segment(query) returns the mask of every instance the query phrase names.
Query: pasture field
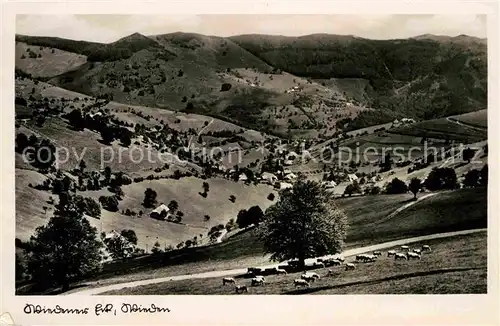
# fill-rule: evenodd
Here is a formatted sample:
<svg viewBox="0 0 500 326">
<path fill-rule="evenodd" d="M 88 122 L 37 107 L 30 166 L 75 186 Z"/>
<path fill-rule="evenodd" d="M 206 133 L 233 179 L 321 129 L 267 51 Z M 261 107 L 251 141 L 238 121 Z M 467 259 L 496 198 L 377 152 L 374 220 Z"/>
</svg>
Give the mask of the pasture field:
<svg viewBox="0 0 500 326">
<path fill-rule="evenodd" d="M 61 74 L 77 68 L 87 62 L 87 58 L 86 56 L 53 48 L 35 46 L 29 45 L 23 42 L 16 42 L 15 51 L 15 66 L 25 72 L 30 74 L 35 77 L 48 77 Z M 30 57 L 30 52 L 33 53 Z"/>
<path fill-rule="evenodd" d="M 487 109 L 477 111 L 473 112 L 467 113 L 461 115 L 455 116 L 450 117 L 450 119 L 459 121 L 460 122 L 466 125 L 468 125 L 480 128 L 487 128 L 488 122 L 488 118 Z"/>
<path fill-rule="evenodd" d="M 159 158 L 165 158 L 165 155 L 161 155 L 147 144 L 134 144 L 127 148 L 121 145 L 115 140 L 110 146 L 103 143 L 101 137 L 98 133 L 86 129 L 83 131 L 76 131 L 69 128 L 67 123 L 59 118 L 53 118 L 47 120 L 42 127 L 31 124 L 18 128 L 18 132 L 22 132 L 29 136 L 33 134 L 40 138 L 45 138 L 51 141 L 60 151 L 60 159 L 58 168 L 66 170 L 74 169 L 78 164 L 81 158 L 85 160 L 88 170 L 101 170 L 107 165 L 114 171 L 121 171 L 127 173 L 139 172 L 152 169 L 163 165 Z M 168 160 L 175 164 L 177 160 Z M 148 159 L 149 154 L 152 159 Z"/>
<path fill-rule="evenodd" d="M 437 119 L 418 122 L 409 126 L 406 126 L 389 130 L 390 133 L 398 134 L 416 137 L 423 137 L 437 139 L 452 140 L 466 144 L 481 141 L 487 139 L 487 131 L 482 129 L 472 128 L 455 122 L 450 119 L 444 118 Z"/>
<path fill-rule="evenodd" d="M 314 271 L 320 275 L 320 279 L 311 283 L 310 288 L 296 289 L 292 280 L 300 278 L 301 273 L 293 273 L 286 275 L 279 275 L 266 276 L 266 284 L 262 286 L 251 286 L 250 279 L 237 278 L 237 283 L 248 286 L 249 294 L 446 294 L 487 293 L 487 242 L 486 231 L 473 234 L 432 240 L 422 243 L 412 243 L 409 248 L 419 248 L 424 244 L 430 245 L 433 251 L 429 253 L 423 253 L 421 260 L 396 260 L 392 257 L 387 257 L 386 251 L 373 263 L 355 263 L 356 270 L 346 271 L 344 266 L 323 268 Z M 101 295 L 158 295 L 181 294 L 235 294 L 234 285 L 223 286 L 221 278 L 210 278 L 210 279 L 174 281 L 106 292 Z M 345 262 L 355 262 L 354 257 L 349 257 Z M 328 269 L 332 270 L 333 275 L 327 276 Z"/>
<path fill-rule="evenodd" d="M 156 240 L 162 245 L 176 245 L 180 242 L 197 236 L 201 243 L 211 227 L 220 224 L 225 224 L 232 218 L 236 220 L 239 210 L 249 208 L 254 205 L 258 205 L 264 210 L 273 203 L 266 198 L 271 193 L 277 194 L 272 188 L 266 185 L 254 186 L 219 178 L 212 178 L 206 181 L 211 185 L 207 198 L 201 196 L 203 180 L 195 177 L 188 177 L 177 180 L 172 179 L 148 180 L 121 187 L 124 193 L 123 200 L 119 202 L 118 212 L 112 212 L 102 209 L 100 219 L 88 217 L 90 223 L 100 231 L 131 229 L 135 231 L 138 238 L 138 247 L 151 249 Z M 48 192 L 28 187 L 28 183 L 39 184 L 47 177 L 35 171 L 16 168 L 16 236 L 22 240 L 28 240 L 35 228 L 44 224 L 48 221 L 53 212 L 53 207 L 47 203 L 49 196 L 58 197 Z M 143 208 L 142 204 L 145 188 L 153 188 L 158 194 L 158 205 L 162 203 L 167 204 L 172 200 L 176 200 L 179 205 L 179 211 L 183 212 L 182 224 L 160 221 L 149 217 L 149 213 L 152 209 Z M 96 191 L 77 192 L 80 195 L 97 199 L 101 196 L 109 196 L 113 194 L 106 189 Z M 142 210 L 144 214 L 142 218 L 123 215 L 119 213 L 128 209 L 138 212 Z M 235 195 L 236 200 L 233 204 L 229 199 L 229 195 Z M 209 221 L 204 220 L 205 215 L 211 216 Z M 48 209 L 46 213 L 42 210 L 45 205 Z"/>
<path fill-rule="evenodd" d="M 444 192 L 424 200 L 386 220 L 384 218 L 406 203 L 412 195 L 389 195 L 367 196 L 339 199 L 338 204 L 347 213 L 349 226 L 345 249 L 410 237 L 445 232 L 487 227 L 486 191 L 478 189 L 462 189 L 451 192 Z M 232 237 L 221 243 L 211 246 L 197 247 L 156 255 L 150 255 L 137 259 L 105 265 L 101 274 L 85 284 L 91 287 L 96 286 L 95 281 L 99 279 L 101 285 L 159 277 L 197 273 L 226 269 L 245 268 L 269 263 L 269 256 L 264 254 L 264 248 L 258 236 L 260 228 L 254 228 Z"/>
<path fill-rule="evenodd" d="M 392 158 L 397 161 L 410 159 L 415 160 L 425 155 L 426 149 L 422 143 L 422 137 L 418 137 L 411 135 L 407 135 L 393 132 L 394 129 L 386 131 L 373 133 L 365 135 L 357 135 L 352 138 L 339 141 L 338 144 L 340 151 L 336 152 L 332 159 L 332 152 L 329 148 L 335 140 L 329 140 L 314 146 L 310 150 L 311 154 L 314 158 L 319 159 L 328 164 L 332 162 L 346 164 L 352 161 L 364 163 L 365 162 L 373 164 L 390 152 Z M 431 146 L 440 150 L 447 147 L 444 141 L 433 140 L 427 143 L 427 149 Z"/>
<path fill-rule="evenodd" d="M 348 135 L 353 136 L 357 136 L 361 134 L 366 132 L 370 134 L 375 132 L 376 129 L 384 128 L 386 130 L 391 128 L 392 124 L 392 122 L 391 122 L 383 124 L 377 125 L 376 125 L 364 128 L 354 130 L 347 132 Z"/>
</svg>

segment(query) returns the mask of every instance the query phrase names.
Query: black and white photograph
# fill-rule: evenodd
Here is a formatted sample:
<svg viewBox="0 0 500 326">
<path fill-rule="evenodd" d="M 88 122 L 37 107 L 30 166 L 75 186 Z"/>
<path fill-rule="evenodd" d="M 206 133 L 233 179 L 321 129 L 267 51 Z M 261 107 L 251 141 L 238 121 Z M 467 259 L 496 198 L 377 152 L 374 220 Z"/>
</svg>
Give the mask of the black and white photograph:
<svg viewBox="0 0 500 326">
<path fill-rule="evenodd" d="M 500 208 L 495 160 L 498 155 L 494 125 L 499 102 L 499 4 L 489 0 L 409 3 L 393 1 L 302 1 L 234 2 L 189 0 L 142 3 L 131 1 L 48 3 L 2 3 L 2 123 L 0 199 L 2 218 L 0 324 L 5 325 L 56 324 L 224 325 L 359 324 L 494 324 L 499 322 L 499 223 L 494 212 Z"/>
<path fill-rule="evenodd" d="M 488 75 L 486 15 L 121 15 L 29 15 L 16 16 L 15 64 L 15 295 L 206 295 L 487 294 Z"/>
</svg>

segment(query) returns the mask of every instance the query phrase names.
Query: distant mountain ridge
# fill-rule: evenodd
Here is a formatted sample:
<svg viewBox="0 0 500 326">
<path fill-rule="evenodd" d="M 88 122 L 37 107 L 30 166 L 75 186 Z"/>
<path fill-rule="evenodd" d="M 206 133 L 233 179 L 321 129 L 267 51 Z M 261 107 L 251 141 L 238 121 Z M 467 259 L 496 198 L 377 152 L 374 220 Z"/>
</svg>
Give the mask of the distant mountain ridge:
<svg viewBox="0 0 500 326">
<path fill-rule="evenodd" d="M 110 43 L 101 43 L 69 40 L 59 38 L 16 35 L 16 41 L 35 46 L 54 48 L 86 56 L 88 61 L 78 68 L 45 79 L 57 86 L 95 96 L 106 96 L 120 102 L 189 111 L 228 119 L 252 128 L 263 127 L 274 113 L 276 119 L 287 119 L 293 114 L 279 118 L 275 110 L 291 105 L 302 111 L 322 106 L 330 102 L 349 101 L 374 110 L 366 110 L 352 117 L 355 121 L 347 121 L 353 128 L 386 122 L 402 116 L 424 119 L 432 119 L 481 109 L 487 106 L 487 40 L 463 35 L 452 37 L 426 34 L 407 39 L 385 40 L 371 40 L 350 35 L 312 34 L 298 37 L 252 34 L 228 37 L 208 36 L 199 34 L 177 32 L 150 36 L 135 33 Z M 278 80 L 273 83 L 273 77 L 283 79 L 282 71 L 301 78 L 312 87 L 299 99 L 286 93 Z M 28 69 L 34 65 L 50 64 L 41 58 L 29 59 L 32 64 L 17 68 Z M 233 85 L 229 91 L 220 91 L 225 82 Z M 314 123 L 314 117 L 304 111 L 307 117 Z"/>
</svg>

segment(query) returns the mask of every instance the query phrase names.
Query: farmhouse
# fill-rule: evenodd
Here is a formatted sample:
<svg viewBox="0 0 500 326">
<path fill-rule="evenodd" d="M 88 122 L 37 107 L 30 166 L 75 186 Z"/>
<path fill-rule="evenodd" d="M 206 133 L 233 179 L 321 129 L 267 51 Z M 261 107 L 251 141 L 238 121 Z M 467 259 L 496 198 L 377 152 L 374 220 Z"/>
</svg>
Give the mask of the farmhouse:
<svg viewBox="0 0 500 326">
<path fill-rule="evenodd" d="M 290 174 L 285 175 L 285 179 L 289 181 L 295 180 L 297 177 L 298 176 L 293 173 L 288 173 Z"/>
<path fill-rule="evenodd" d="M 261 180 L 268 184 L 274 184 L 277 180 L 277 176 L 273 174 L 268 172 L 264 172 L 261 177 Z"/>
<path fill-rule="evenodd" d="M 348 174 L 348 176 L 349 182 L 358 181 L 358 177 L 354 174 Z"/>
<path fill-rule="evenodd" d="M 279 183 L 279 190 L 288 189 L 293 187 L 293 185 L 289 183 L 284 182 L 280 182 L 282 183 Z"/>
<path fill-rule="evenodd" d="M 100 111 L 94 113 L 90 113 L 87 115 L 91 118 L 93 118 L 97 116 L 102 116 L 102 112 Z"/>
<path fill-rule="evenodd" d="M 401 121 L 401 123 L 408 124 L 415 123 L 415 120 L 411 118 L 402 118 Z"/>
<path fill-rule="evenodd" d="M 334 182 L 336 181 L 324 181 L 323 180 L 322 185 L 328 189 L 331 189 L 336 187 L 338 185 Z"/>
<path fill-rule="evenodd" d="M 102 258 L 102 262 L 108 262 L 113 260 L 108 248 L 109 241 L 113 239 L 119 239 L 122 244 L 123 242 L 124 253 L 125 251 L 125 257 L 130 257 L 133 253 L 135 249 L 134 245 L 131 243 L 124 237 L 118 232 L 114 230 L 110 232 L 105 234 L 105 235 L 102 239 L 103 242 L 105 246 L 101 248 Z"/>
<path fill-rule="evenodd" d="M 150 217 L 157 219 L 164 219 L 169 215 L 169 211 L 170 209 L 163 203 L 156 208 L 150 213 Z"/>
</svg>

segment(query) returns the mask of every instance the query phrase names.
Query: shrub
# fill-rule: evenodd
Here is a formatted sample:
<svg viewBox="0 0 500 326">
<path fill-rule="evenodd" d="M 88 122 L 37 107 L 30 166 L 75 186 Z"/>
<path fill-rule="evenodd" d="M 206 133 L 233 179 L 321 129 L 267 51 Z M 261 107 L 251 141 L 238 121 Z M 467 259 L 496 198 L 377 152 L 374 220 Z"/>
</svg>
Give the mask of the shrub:
<svg viewBox="0 0 500 326">
<path fill-rule="evenodd" d="M 456 189 L 459 187 L 455 170 L 452 168 L 433 168 L 424 183 L 425 187 L 431 191 L 447 189 Z"/>
<path fill-rule="evenodd" d="M 386 187 L 386 193 L 389 194 L 397 194 L 406 193 L 408 190 L 408 188 L 406 184 L 401 180 L 397 178 L 394 178 Z"/>
<path fill-rule="evenodd" d="M 157 192 L 150 188 L 147 188 L 144 193 L 144 195 L 143 206 L 147 208 L 151 208 L 155 206 L 157 202 Z"/>
<path fill-rule="evenodd" d="M 220 89 L 221 93 L 223 91 L 229 91 L 231 89 L 232 85 L 229 83 L 223 83 L 221 86 L 221 91 Z"/>
<path fill-rule="evenodd" d="M 268 200 L 272 201 L 276 198 L 275 197 L 274 193 L 270 193 L 267 197 Z"/>
<path fill-rule="evenodd" d="M 113 212 L 117 212 L 119 203 L 117 198 L 114 196 L 102 196 L 100 197 L 99 198 L 99 202 L 102 204 L 103 208 L 109 211 Z"/>
</svg>

